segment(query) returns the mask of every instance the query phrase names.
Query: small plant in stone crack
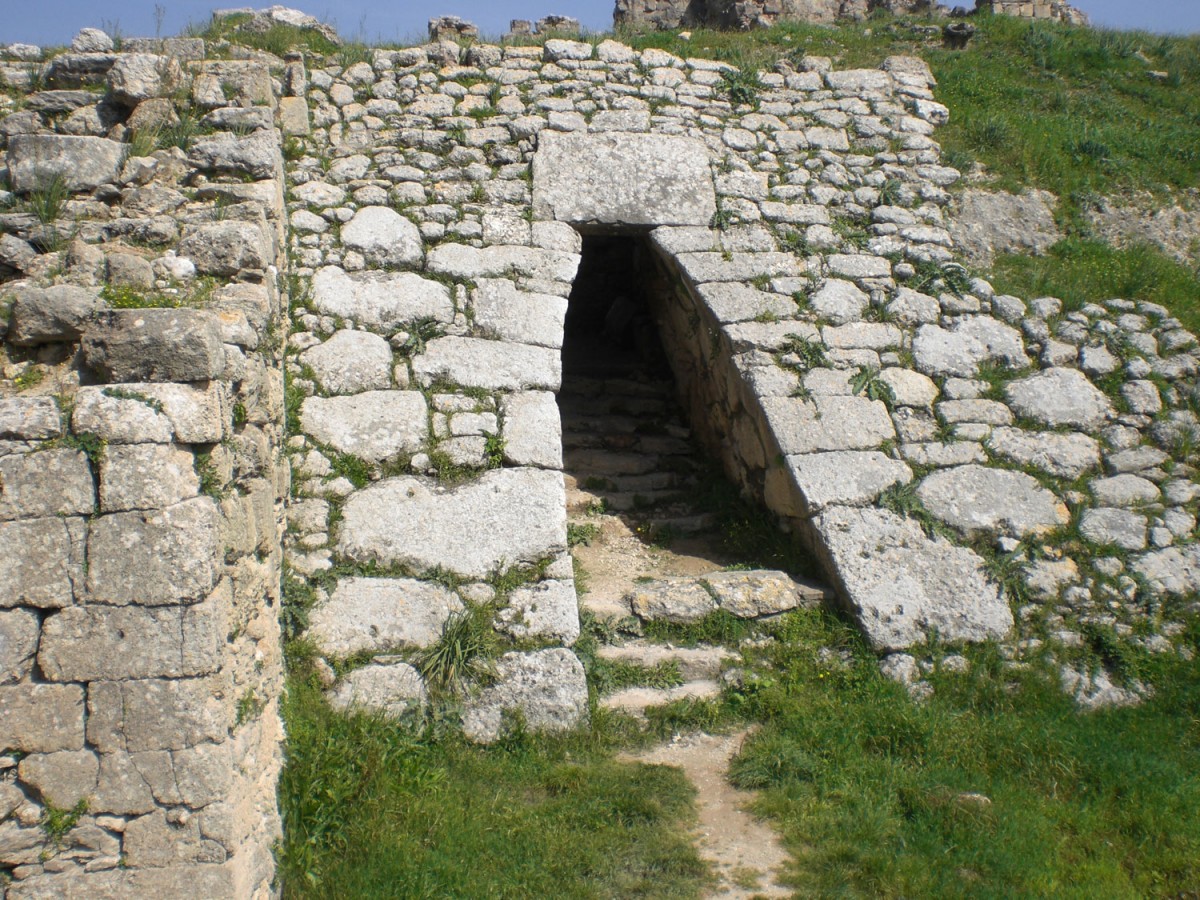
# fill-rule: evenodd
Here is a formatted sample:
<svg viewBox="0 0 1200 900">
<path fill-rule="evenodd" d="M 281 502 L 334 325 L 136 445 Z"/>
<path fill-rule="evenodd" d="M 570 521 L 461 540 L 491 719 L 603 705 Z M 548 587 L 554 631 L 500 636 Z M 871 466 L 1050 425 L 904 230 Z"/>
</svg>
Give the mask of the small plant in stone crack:
<svg viewBox="0 0 1200 900">
<path fill-rule="evenodd" d="M 726 230 L 733 225 L 733 217 L 731 212 L 718 202 L 717 207 L 710 219 L 709 228 L 717 230 Z"/>
<path fill-rule="evenodd" d="M 720 73 L 722 83 L 719 89 L 733 105 L 748 105 L 757 107 L 759 100 L 759 92 L 767 88 L 759 78 L 756 70 L 750 66 L 738 69 L 722 69 Z"/>
<path fill-rule="evenodd" d="M 918 292 L 927 293 L 938 291 L 945 291 L 960 297 L 970 291 L 970 275 L 966 268 L 955 262 L 938 263 L 931 260 L 920 260 L 914 262 L 916 273 L 909 283 L 910 287 Z"/>
<path fill-rule="evenodd" d="M 425 351 L 428 342 L 444 334 L 444 328 L 442 324 L 433 318 L 426 317 L 415 320 L 411 323 L 407 331 L 407 336 L 400 345 L 399 350 L 410 357 L 419 355 Z"/>
<path fill-rule="evenodd" d="M 593 523 L 581 523 L 567 522 L 567 542 L 569 547 L 574 547 L 582 544 L 586 546 L 590 545 L 593 539 L 598 536 L 600 530 L 599 526 Z"/>
<path fill-rule="evenodd" d="M 55 847 L 61 846 L 63 839 L 78 823 L 80 819 L 88 811 L 88 802 L 86 798 L 80 800 L 71 808 L 60 808 L 48 801 L 44 810 L 40 824 L 47 837 Z"/>
<path fill-rule="evenodd" d="M 902 183 L 899 179 L 891 178 L 886 181 L 879 191 L 879 201 L 880 205 L 898 206 L 902 203 Z"/>
<path fill-rule="evenodd" d="M 464 693 L 469 682 L 486 680 L 492 671 L 491 662 L 498 647 L 498 641 L 492 626 L 492 609 L 488 606 L 472 606 L 460 612 L 452 613 L 444 623 L 439 637 L 433 644 L 419 652 L 413 660 L 415 666 L 432 690 L 456 696 Z"/>
<path fill-rule="evenodd" d="M 929 536 L 939 535 L 946 538 L 952 538 L 953 534 L 947 527 L 933 516 L 924 506 L 917 493 L 918 478 L 908 483 L 893 485 L 881 494 L 878 501 L 880 506 L 896 514 L 916 521 Z"/>
<path fill-rule="evenodd" d="M 890 409 L 895 405 L 896 401 L 895 393 L 890 385 L 880 377 L 880 370 L 872 367 L 859 367 L 856 373 L 850 380 L 850 385 L 854 395 L 865 394 L 869 399 L 881 401 Z"/>
<path fill-rule="evenodd" d="M 66 180 L 60 175 L 55 175 L 36 186 L 30 193 L 27 202 L 28 211 L 43 225 L 51 225 L 59 219 L 70 196 L 70 192 Z"/>
<path fill-rule="evenodd" d="M 780 361 L 782 365 L 803 372 L 815 368 L 828 366 L 828 359 L 823 345 L 819 340 L 815 340 L 793 333 L 789 333 L 781 350 Z"/>
<path fill-rule="evenodd" d="M 503 464 L 506 442 L 500 434 L 492 433 L 485 433 L 485 440 L 484 451 L 488 469 L 500 468 Z"/>
</svg>

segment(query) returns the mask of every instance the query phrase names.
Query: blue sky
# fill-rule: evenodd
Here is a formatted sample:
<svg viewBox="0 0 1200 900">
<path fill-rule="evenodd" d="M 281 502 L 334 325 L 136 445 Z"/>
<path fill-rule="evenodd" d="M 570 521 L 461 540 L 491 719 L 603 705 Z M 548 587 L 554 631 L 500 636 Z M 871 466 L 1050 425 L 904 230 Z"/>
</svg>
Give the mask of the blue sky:
<svg viewBox="0 0 1200 900">
<path fill-rule="evenodd" d="M 408 40 L 423 37 L 429 16 L 453 13 L 476 23 L 486 34 L 499 35 L 513 18 L 535 19 L 551 13 L 575 16 L 590 30 L 601 31 L 611 28 L 612 0 L 434 0 L 420 3 L 413 0 L 315 0 L 294 5 L 337 25 L 343 35 L 375 40 Z M 191 22 L 206 22 L 215 3 L 211 0 L 107 0 L 42 0 L 38 2 L 4 0 L 5 9 L 0 15 L 0 44 L 21 41 L 43 44 L 65 44 L 79 27 L 117 24 L 125 35 L 154 35 L 156 4 L 163 10 L 162 35 L 176 34 Z M 1166 32 L 1200 33 L 1200 0 L 1076 0 L 1076 5 L 1088 13 L 1096 24 L 1122 28 L 1138 28 Z M 270 0 L 262 0 L 257 6 L 270 6 Z M 238 0 L 219 5 L 237 6 Z"/>
</svg>

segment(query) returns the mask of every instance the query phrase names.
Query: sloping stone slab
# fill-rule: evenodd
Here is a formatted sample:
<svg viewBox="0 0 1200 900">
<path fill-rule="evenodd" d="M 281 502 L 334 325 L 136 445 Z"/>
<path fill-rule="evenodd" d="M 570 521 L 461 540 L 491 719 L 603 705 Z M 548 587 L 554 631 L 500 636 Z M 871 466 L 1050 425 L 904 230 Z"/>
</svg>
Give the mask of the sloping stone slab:
<svg viewBox="0 0 1200 900">
<path fill-rule="evenodd" d="M 451 489 L 441 489 L 417 478 L 405 477 L 383 480 L 355 494 L 346 502 L 337 550 L 340 555 L 352 561 L 407 565 L 421 571 L 439 566 L 463 577 L 482 578 L 498 570 L 521 564 L 531 564 L 566 550 L 565 488 L 561 472 L 517 468 L 488 471 L 476 481 Z"/>
<path fill-rule="evenodd" d="M 525 246 L 493 245 L 482 249 L 458 243 L 444 243 L 432 249 L 428 254 L 427 269 L 432 273 L 459 279 L 498 278 L 508 276 L 514 271 L 526 278 L 542 281 L 553 281 L 570 284 L 575 277 L 580 259 L 580 254 Z"/>
<path fill-rule="evenodd" d="M 768 424 L 784 454 L 791 455 L 817 452 L 874 448 L 884 441 L 895 437 L 895 428 L 884 404 L 864 397 L 817 395 L 811 401 L 787 397 L 769 397 L 760 399 Z"/>
<path fill-rule="evenodd" d="M 1018 414 L 1052 427 L 1068 426 L 1090 431 L 1100 427 L 1113 412 L 1110 400 L 1080 372 L 1074 369 L 1054 368 L 1006 385 L 1006 395 L 1010 406 Z"/>
<path fill-rule="evenodd" d="M 495 682 L 467 704 L 463 717 L 463 732 L 468 739 L 481 743 L 493 743 L 503 735 L 506 713 L 520 714 L 526 727 L 533 731 L 566 731 L 581 723 L 587 716 L 587 687 L 584 669 L 575 654 L 565 649 L 552 649 L 526 653 L 506 653 L 496 664 Z"/>
<path fill-rule="evenodd" d="M 395 579 L 351 577 L 340 580 L 330 599 L 313 609 L 307 635 L 327 653 L 349 655 L 363 650 L 380 651 L 411 647 L 425 647 L 437 641 L 447 617 L 463 609 L 463 604 L 456 594 L 434 583 L 404 578 Z"/>
<path fill-rule="evenodd" d="M 458 337 L 442 337 L 429 342 L 424 353 L 413 360 L 413 374 L 422 385 L 429 385 L 441 377 L 457 385 L 492 390 L 516 390 L 539 389 L 557 391 L 561 383 L 561 354 L 555 349 L 503 341 Z"/>
<path fill-rule="evenodd" d="M 991 533 L 1000 532 L 1018 536 L 1040 533 L 1069 522 L 1069 512 L 1053 493 L 1043 487 L 1032 477 L 1023 473 L 971 464 L 941 470 L 926 477 L 917 489 L 917 496 L 934 516 L 964 534 Z"/>
<path fill-rule="evenodd" d="M 371 272 L 351 276 L 338 267 L 327 266 L 317 270 L 312 283 L 314 307 L 321 313 L 351 319 L 363 327 L 393 329 L 406 322 L 426 318 L 445 323 L 453 322 L 454 308 L 449 289 L 444 285 L 412 273 L 387 273 Z"/>
<path fill-rule="evenodd" d="M 381 462 L 398 454 L 418 452 L 425 440 L 427 429 L 427 408 L 424 396 L 418 391 L 370 391 L 359 394 L 329 398 L 313 397 L 306 398 L 301 408 L 301 425 L 305 433 L 341 452 L 355 455 L 372 462 Z"/>
<path fill-rule="evenodd" d="M 407 663 L 393 662 L 365 666 L 355 670 L 345 677 L 331 693 L 330 702 L 335 709 L 347 711 L 356 709 L 382 713 L 388 716 L 400 716 L 412 709 L 422 707 L 427 699 L 425 686 L 417 670 Z"/>
<path fill-rule="evenodd" d="M 49 184 L 54 178 L 61 178 L 67 190 L 76 191 L 89 190 L 116 181 L 128 148 L 126 144 L 98 137 L 44 135 L 14 135 L 9 139 L 7 161 L 12 189 L 18 193 L 27 193 Z"/>
<path fill-rule="evenodd" d="M 788 456 L 787 462 L 802 505 L 797 514 L 812 515 L 831 505 L 861 505 L 872 502 L 886 489 L 896 484 L 908 483 L 913 477 L 909 466 L 878 451 L 837 451 L 833 452 Z"/>
<path fill-rule="evenodd" d="M 818 537 L 818 550 L 837 586 L 839 597 L 857 620 L 871 644 L 876 650 L 902 650 L 925 640 L 933 628 L 944 641 L 978 641 L 1004 637 L 1013 627 L 1013 617 L 997 588 L 985 579 L 982 558 L 939 537 L 930 539 L 916 522 L 877 508 L 837 507 L 828 509 L 813 520 Z"/>
<path fill-rule="evenodd" d="M 699 140 L 680 136 L 611 132 L 586 134 L 544 131 L 539 134 L 539 147 L 532 161 L 534 218 L 580 224 L 593 223 L 635 225 L 708 225 L 717 208 L 707 147 Z"/>
</svg>

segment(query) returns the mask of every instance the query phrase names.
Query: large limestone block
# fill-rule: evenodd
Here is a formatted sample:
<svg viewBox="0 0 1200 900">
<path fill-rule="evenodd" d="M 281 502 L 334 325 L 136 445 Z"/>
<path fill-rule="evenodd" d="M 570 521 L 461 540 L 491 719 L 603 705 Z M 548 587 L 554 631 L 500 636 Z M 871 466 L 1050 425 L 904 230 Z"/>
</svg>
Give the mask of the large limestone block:
<svg viewBox="0 0 1200 900">
<path fill-rule="evenodd" d="M 84 741 L 84 689 L 77 685 L 21 684 L 0 687 L 0 747 L 20 752 L 35 753 L 82 749 Z"/>
<path fill-rule="evenodd" d="M 824 589 L 808 583 L 797 582 L 783 572 L 770 570 L 712 572 L 702 578 L 720 609 L 740 618 L 752 618 L 775 615 L 803 606 L 812 606 L 826 597 L 827 593 Z"/>
<path fill-rule="evenodd" d="M 126 53 L 118 56 L 108 75 L 109 93 L 116 102 L 131 108 L 148 99 L 168 96 L 177 86 L 181 78 L 181 69 L 178 60 L 168 56 L 139 53 Z"/>
<path fill-rule="evenodd" d="M 164 750 L 184 750 L 205 743 L 223 743 L 236 715 L 237 698 L 227 677 L 208 676 L 188 679 L 156 679 L 91 682 L 88 693 L 87 736 L 89 743 L 104 753 L 126 750 L 131 753 Z"/>
<path fill-rule="evenodd" d="M 531 564 L 566 550 L 565 490 L 561 473 L 534 469 L 502 469 L 487 472 L 477 480 L 448 490 L 415 478 L 405 477 L 383 480 L 351 496 L 345 505 L 337 552 L 351 561 L 407 565 L 419 571 L 441 567 L 463 577 L 480 578 L 517 564 Z"/>
<path fill-rule="evenodd" d="M 345 677 L 330 694 L 331 706 L 340 710 L 358 709 L 382 713 L 389 716 L 400 716 L 413 709 L 424 705 L 427 699 L 427 692 L 421 676 L 413 666 L 400 661 L 366 666 L 354 670 Z"/>
<path fill-rule="evenodd" d="M 104 306 L 94 289 L 88 289 L 72 285 L 56 285 L 45 288 L 25 286 L 16 289 L 8 340 L 17 346 L 32 346 L 53 342 L 74 341 L 80 337 L 88 320 Z"/>
<path fill-rule="evenodd" d="M 82 345 L 86 364 L 107 382 L 187 382 L 208 381 L 219 375 L 226 365 L 219 319 L 207 310 L 165 309 L 114 310 L 101 314 L 85 331 Z"/>
<path fill-rule="evenodd" d="M 239 867 L 236 861 L 220 865 L 183 865 L 149 868 L 119 868 L 90 872 L 74 867 L 67 873 L 43 874 L 25 879 L 9 888 L 8 896 L 13 900 L 56 900 L 67 897 L 85 897 L 89 900 L 125 900 L 132 897 L 232 897 L 240 895 Z"/>
<path fill-rule="evenodd" d="M 1031 466 L 1058 477 L 1074 480 L 1086 472 L 1100 466 L 1100 450 L 1098 442 L 1094 438 L 1077 433 L 1061 434 L 1050 432 L 1032 432 L 1010 427 L 994 428 L 987 441 L 989 448 L 995 453 L 1020 464 Z"/>
<path fill-rule="evenodd" d="M 14 135 L 9 139 L 7 161 L 12 189 L 19 193 L 27 193 L 47 186 L 56 179 L 60 179 L 69 191 L 91 190 L 117 180 L 129 145 L 98 137 L 31 134 L 27 135 Z"/>
<path fill-rule="evenodd" d="M 699 621 L 717 609 L 716 599 L 697 579 L 686 577 L 669 577 L 655 580 L 637 585 L 623 597 L 630 605 L 631 612 L 643 620 L 660 621 L 683 624 Z"/>
<path fill-rule="evenodd" d="M 51 397 L 14 397 L 0 399 L 0 440 L 40 440 L 59 436 L 61 432 L 61 414 L 55 399 Z"/>
<path fill-rule="evenodd" d="M 340 452 L 352 454 L 373 462 L 381 462 L 402 453 L 415 453 L 423 446 L 427 433 L 427 408 L 424 396 L 418 391 L 370 391 L 365 393 L 330 398 L 312 397 L 306 398 L 301 408 L 301 425 L 304 432 Z"/>
<path fill-rule="evenodd" d="M 468 702 L 463 715 L 463 731 L 468 739 L 481 743 L 492 743 L 502 736 L 506 713 L 518 713 L 531 731 L 566 731 L 580 724 L 587 716 L 587 684 L 583 667 L 574 653 L 565 649 L 551 649 L 527 653 L 507 653 L 497 662 L 494 683 Z"/>
<path fill-rule="evenodd" d="M 262 271 L 275 262 L 268 237 L 259 225 L 248 222 L 213 222 L 189 228 L 178 246 L 178 254 L 191 260 L 199 273 L 221 277 L 233 277 L 243 270 Z"/>
<path fill-rule="evenodd" d="M 282 168 L 282 160 L 277 133 L 272 130 L 261 130 L 242 137 L 228 132 L 197 141 L 190 149 L 188 155 L 190 164 L 205 171 L 246 175 L 258 180 L 278 177 Z"/>
<path fill-rule="evenodd" d="M 350 655 L 364 650 L 379 651 L 428 646 L 437 640 L 444 624 L 451 614 L 463 610 L 463 604 L 456 594 L 437 584 L 405 578 L 373 578 L 351 577 L 340 581 L 330 598 L 313 609 L 307 636 L 329 654 Z"/>
<path fill-rule="evenodd" d="M 195 457 L 189 452 L 166 444 L 142 444 L 114 445 L 107 447 L 100 464 L 100 503 L 102 511 L 107 512 L 162 508 L 197 496 L 199 492 L 199 478 L 195 470 Z"/>
<path fill-rule="evenodd" d="M 538 150 L 533 159 L 533 198 L 535 218 L 580 224 L 667 225 L 708 225 L 717 208 L 707 147 L 700 140 L 679 136 L 610 132 L 586 134 L 546 131 L 540 133 Z"/>
<path fill-rule="evenodd" d="M 813 520 L 818 535 L 818 550 L 837 585 L 839 596 L 877 650 L 900 650 L 925 640 L 934 629 L 944 641 L 978 641 L 1003 637 L 1011 630 L 1014 618 L 996 587 L 984 577 L 983 560 L 971 551 L 955 546 L 941 537 L 929 538 L 918 523 L 878 508 L 838 507 L 829 508 Z"/>
<path fill-rule="evenodd" d="M 514 590 L 509 598 L 509 605 L 500 611 L 498 618 L 501 629 L 518 638 L 537 638 L 561 642 L 565 646 L 573 645 L 580 633 L 577 597 L 573 581 L 549 580 Z"/>
<path fill-rule="evenodd" d="M 926 477 L 917 489 L 917 496 L 933 515 L 964 534 L 1003 533 L 1019 536 L 1041 533 L 1067 523 L 1070 518 L 1067 508 L 1052 492 L 1044 488 L 1032 476 L 1010 470 L 990 468 L 973 464 L 940 470 Z"/>
<path fill-rule="evenodd" d="M 1006 394 L 1009 404 L 1016 413 L 1051 427 L 1067 426 L 1089 431 L 1097 429 L 1114 412 L 1110 400 L 1080 372 L 1074 369 L 1054 368 L 1006 385 Z"/>
<path fill-rule="evenodd" d="M 430 272 L 459 279 L 502 278 L 515 272 L 520 276 L 537 281 L 572 282 L 577 271 L 580 257 L 577 253 L 543 249 L 535 247 L 498 245 L 480 248 L 457 243 L 443 243 L 428 253 L 427 268 Z"/>
<path fill-rule="evenodd" d="M 750 321 L 760 317 L 766 318 L 775 317 L 785 318 L 796 313 L 796 302 L 787 296 L 759 290 L 751 285 L 732 282 L 716 282 L 701 285 L 696 291 L 699 297 L 721 324 Z"/>
<path fill-rule="evenodd" d="M 390 387 L 393 362 L 392 348 L 384 338 L 369 332 L 345 329 L 335 333 L 329 340 L 302 353 L 300 357 L 301 363 L 310 367 L 322 389 L 331 394 L 351 394 Z"/>
<path fill-rule="evenodd" d="M 218 510 L 210 497 L 199 497 L 162 510 L 116 513 L 99 517 L 90 523 L 87 583 L 96 602 L 118 605 L 135 604 L 152 606 L 199 602 L 209 595 L 215 584 L 220 538 Z"/>
<path fill-rule="evenodd" d="M 92 433 L 111 444 L 126 444 L 171 441 L 173 437 L 182 443 L 206 444 L 219 442 L 226 436 L 225 389 L 216 381 L 206 384 L 140 383 L 124 384 L 120 388 L 84 387 L 77 392 L 72 424 L 76 433 Z"/>
<path fill-rule="evenodd" d="M 511 465 L 555 469 L 562 469 L 562 436 L 561 419 L 555 395 L 547 391 L 530 391 L 504 395 L 502 402 L 503 419 L 504 461 Z"/>
<path fill-rule="evenodd" d="M 314 307 L 323 314 L 349 319 L 367 328 L 394 329 L 406 322 L 429 318 L 445 324 L 454 320 L 454 308 L 449 289 L 444 285 L 412 273 L 391 273 L 369 272 L 351 276 L 338 267 L 326 266 L 317 271 L 312 283 Z"/>
<path fill-rule="evenodd" d="M 423 250 L 420 232 L 415 224 L 389 207 L 369 206 L 360 209 L 342 229 L 340 238 L 346 247 L 361 252 L 368 262 L 382 266 L 396 266 L 419 265 L 423 258 Z"/>
<path fill-rule="evenodd" d="M 74 601 L 76 586 L 83 586 L 86 551 L 86 527 L 84 519 L 42 518 L 0 523 L 0 607 L 29 606 L 48 609 L 68 606 Z"/>
<path fill-rule="evenodd" d="M 508 279 L 481 279 L 472 293 L 472 307 L 476 326 L 500 339 L 553 348 L 561 348 L 568 300 L 558 296 L 520 291 Z"/>
<path fill-rule="evenodd" d="M 63 448 L 0 457 L 0 520 L 92 514 L 95 503 L 95 487 L 87 456 L 80 451 Z"/>
<path fill-rule="evenodd" d="M 459 385 L 490 390 L 520 390 L 539 389 L 555 391 L 560 387 L 562 367 L 560 353 L 554 349 L 503 341 L 458 337 L 441 337 L 429 342 L 424 353 L 413 359 L 413 374 L 422 385 L 429 385 L 440 378 Z"/>
<path fill-rule="evenodd" d="M 51 681 L 85 681 L 156 677 L 181 677 L 207 674 L 218 669 L 227 630 L 225 610 L 217 601 L 211 601 L 190 607 L 71 607 L 47 618 L 44 624 L 38 660 L 42 672 Z"/>
<path fill-rule="evenodd" d="M 40 625 L 37 613 L 29 609 L 0 609 L 0 685 L 16 682 L 28 676 L 38 647 Z"/>
<path fill-rule="evenodd" d="M 884 403 L 863 397 L 818 395 L 811 400 L 787 397 L 765 397 L 760 400 L 770 430 L 785 455 L 805 454 L 823 451 L 862 450 L 874 448 L 884 441 L 895 438 L 895 429 Z"/>
</svg>

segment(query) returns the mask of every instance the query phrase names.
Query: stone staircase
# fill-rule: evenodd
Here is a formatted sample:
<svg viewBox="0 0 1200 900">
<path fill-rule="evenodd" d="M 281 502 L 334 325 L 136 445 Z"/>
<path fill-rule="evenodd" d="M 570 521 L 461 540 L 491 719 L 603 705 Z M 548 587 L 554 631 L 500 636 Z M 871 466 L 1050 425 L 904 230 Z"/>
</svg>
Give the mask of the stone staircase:
<svg viewBox="0 0 1200 900">
<path fill-rule="evenodd" d="M 600 706 L 641 717 L 647 709 L 679 701 L 710 699 L 720 694 L 722 673 L 740 657 L 734 648 L 719 646 L 676 646 L 641 636 L 641 623 L 657 619 L 687 625 L 720 608 L 746 618 L 777 614 L 797 606 L 819 602 L 827 594 L 823 587 L 796 581 L 782 572 L 725 570 L 738 562 L 725 553 L 717 516 L 701 502 L 706 493 L 706 480 L 716 477 L 684 421 L 670 379 L 633 360 L 611 358 L 571 373 L 568 355 L 568 374 L 558 398 L 562 423 L 568 513 L 577 567 L 583 570 L 579 591 L 582 608 L 607 624 L 613 642 L 598 648 L 597 660 L 655 672 L 673 666 L 682 682 L 668 686 L 627 686 L 601 697 Z"/>
</svg>

